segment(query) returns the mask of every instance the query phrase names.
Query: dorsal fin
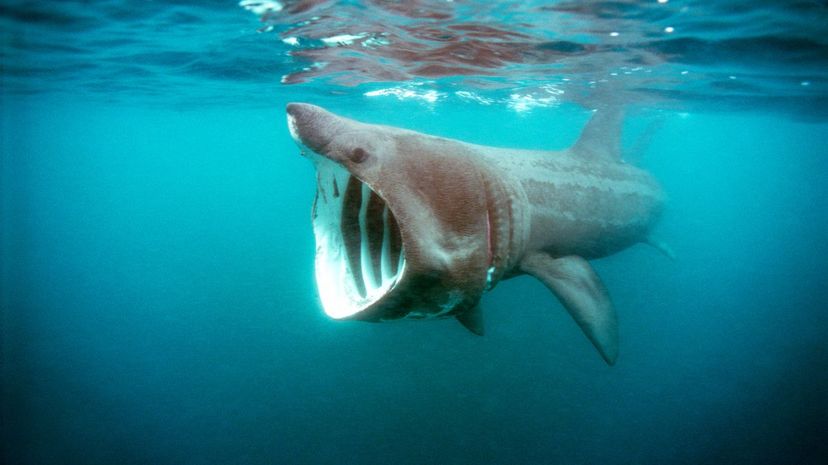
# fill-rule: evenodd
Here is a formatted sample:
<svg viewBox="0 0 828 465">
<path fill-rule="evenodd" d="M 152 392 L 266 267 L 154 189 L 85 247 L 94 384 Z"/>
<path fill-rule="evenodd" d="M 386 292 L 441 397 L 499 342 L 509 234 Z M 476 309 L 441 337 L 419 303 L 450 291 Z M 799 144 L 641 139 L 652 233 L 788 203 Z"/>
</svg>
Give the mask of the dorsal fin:
<svg viewBox="0 0 828 465">
<path fill-rule="evenodd" d="M 587 123 L 577 141 L 571 150 L 575 156 L 595 160 L 621 162 L 621 133 L 624 113 L 622 105 L 610 105 L 593 111 L 593 115 Z"/>
</svg>

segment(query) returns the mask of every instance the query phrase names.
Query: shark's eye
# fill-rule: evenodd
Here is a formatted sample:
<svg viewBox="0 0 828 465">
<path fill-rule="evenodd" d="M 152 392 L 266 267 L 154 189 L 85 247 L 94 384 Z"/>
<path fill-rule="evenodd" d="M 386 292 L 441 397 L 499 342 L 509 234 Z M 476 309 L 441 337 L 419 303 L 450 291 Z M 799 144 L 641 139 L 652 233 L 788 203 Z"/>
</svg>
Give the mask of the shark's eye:
<svg viewBox="0 0 828 465">
<path fill-rule="evenodd" d="M 351 153 L 349 158 L 356 163 L 360 163 L 365 160 L 368 156 L 367 152 L 360 147 L 356 147 Z"/>
</svg>

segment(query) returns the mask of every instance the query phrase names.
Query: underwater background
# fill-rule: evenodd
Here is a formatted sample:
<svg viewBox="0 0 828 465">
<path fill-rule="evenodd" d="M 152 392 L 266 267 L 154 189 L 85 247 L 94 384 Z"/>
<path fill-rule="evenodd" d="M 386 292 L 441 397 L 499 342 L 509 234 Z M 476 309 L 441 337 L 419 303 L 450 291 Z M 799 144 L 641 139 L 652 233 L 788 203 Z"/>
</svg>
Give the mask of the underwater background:
<svg viewBox="0 0 828 465">
<path fill-rule="evenodd" d="M 6 464 L 220 463 L 445 464 L 822 464 L 828 456 L 828 181 L 828 6 L 825 2 L 699 1 L 596 2 L 370 1 L 112 1 L 20 2 L 0 1 L 1 291 L 2 462 Z M 454 320 L 373 324 L 330 320 L 322 311 L 315 289 L 310 211 L 315 191 L 314 172 L 286 131 L 284 108 L 289 101 L 311 102 L 348 117 L 495 146 L 561 150 L 574 142 L 593 108 L 609 100 L 627 105 L 624 158 L 652 172 L 670 197 L 656 236 L 676 251 L 675 261 L 642 244 L 593 263 L 614 301 L 620 324 L 620 356 L 615 367 L 607 367 L 549 290 L 528 276 L 502 282 L 482 299 L 488 334 L 475 338 Z"/>
</svg>

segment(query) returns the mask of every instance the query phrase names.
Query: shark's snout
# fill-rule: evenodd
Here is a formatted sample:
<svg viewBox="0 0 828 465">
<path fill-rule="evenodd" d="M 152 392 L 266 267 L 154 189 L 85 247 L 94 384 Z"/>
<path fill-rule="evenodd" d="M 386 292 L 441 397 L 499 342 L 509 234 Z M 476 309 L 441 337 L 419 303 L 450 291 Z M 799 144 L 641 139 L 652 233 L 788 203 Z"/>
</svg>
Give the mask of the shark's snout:
<svg viewBox="0 0 828 465">
<path fill-rule="evenodd" d="M 286 107 L 286 112 L 289 118 L 293 118 L 295 120 L 299 120 L 306 122 L 312 119 L 314 112 L 325 112 L 325 110 L 317 106 L 304 103 L 288 103 Z"/>
<path fill-rule="evenodd" d="M 302 103 L 289 103 L 286 108 L 288 127 L 291 135 L 295 141 L 315 152 L 321 153 L 337 134 L 342 123 L 338 117 L 318 106 Z"/>
</svg>

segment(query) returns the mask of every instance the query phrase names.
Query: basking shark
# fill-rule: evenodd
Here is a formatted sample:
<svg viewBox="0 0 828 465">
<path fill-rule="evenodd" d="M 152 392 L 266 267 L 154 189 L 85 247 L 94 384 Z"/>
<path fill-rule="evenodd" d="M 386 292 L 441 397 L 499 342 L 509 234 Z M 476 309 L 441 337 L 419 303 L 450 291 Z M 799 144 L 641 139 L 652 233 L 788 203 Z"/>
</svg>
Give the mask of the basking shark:
<svg viewBox="0 0 828 465">
<path fill-rule="evenodd" d="M 288 129 L 302 152 L 316 166 L 317 190 L 311 218 L 316 242 L 315 274 L 321 304 L 329 317 L 377 322 L 401 319 L 426 319 L 454 317 L 474 334 L 483 335 L 483 319 L 479 302 L 484 292 L 493 288 L 499 281 L 526 274 L 536 277 L 553 292 L 609 365 L 614 364 L 619 351 L 616 315 L 606 289 L 587 260 L 608 256 L 639 242 L 658 244 L 650 239 L 650 232 L 660 215 L 664 197 L 658 184 L 647 172 L 623 162 L 620 157 L 621 110 L 596 111 L 575 145 L 564 151 L 543 151 L 488 147 L 387 126 L 362 123 L 336 115 L 320 107 L 303 103 L 292 103 L 287 106 Z"/>
</svg>

